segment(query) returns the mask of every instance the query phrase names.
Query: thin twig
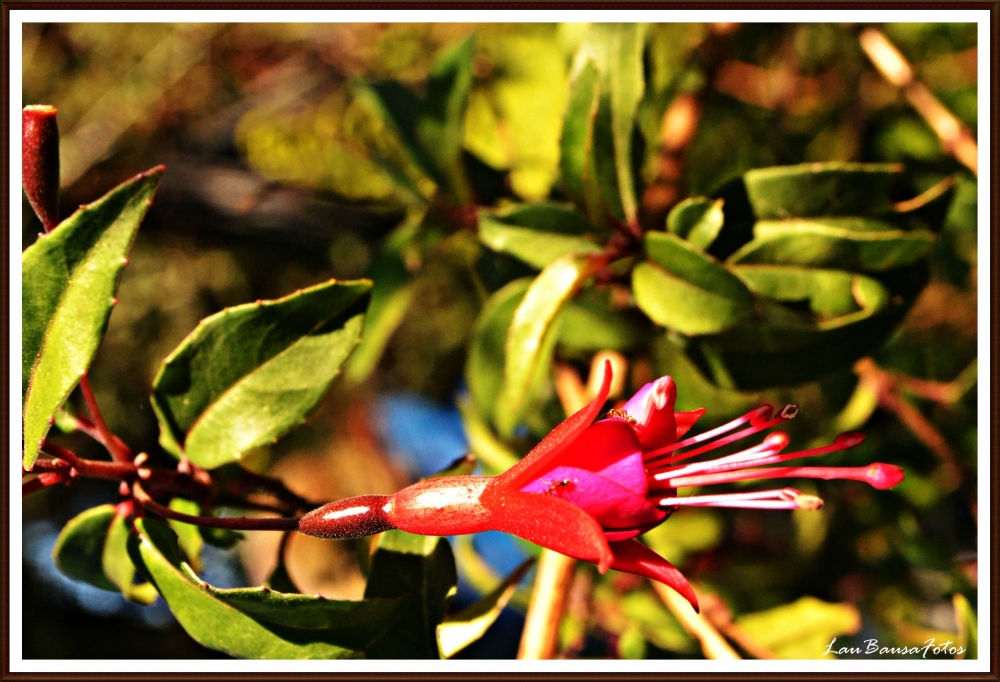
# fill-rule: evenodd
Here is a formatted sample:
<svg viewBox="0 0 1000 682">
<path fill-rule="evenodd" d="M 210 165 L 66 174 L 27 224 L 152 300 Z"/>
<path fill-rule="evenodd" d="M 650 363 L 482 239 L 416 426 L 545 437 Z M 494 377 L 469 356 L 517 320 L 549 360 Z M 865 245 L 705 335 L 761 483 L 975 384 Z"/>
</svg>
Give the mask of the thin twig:
<svg viewBox="0 0 1000 682">
<path fill-rule="evenodd" d="M 978 176 L 978 145 L 970 130 L 942 104 L 924 84 L 916 79 L 911 65 L 884 33 L 874 28 L 866 28 L 859 36 L 860 45 L 868 57 L 887 81 L 901 90 L 908 101 L 936 134 L 945 152 L 951 155 Z"/>
<path fill-rule="evenodd" d="M 203 527 L 239 530 L 289 531 L 297 529 L 300 517 L 282 517 L 278 518 L 268 517 L 209 517 L 188 515 L 171 509 L 154 501 L 137 480 L 133 485 L 132 490 L 134 499 L 145 509 L 165 518 Z"/>
<path fill-rule="evenodd" d="M 104 419 L 92 390 L 88 376 L 85 372 L 79 383 L 80 388 L 94 424 L 100 437 L 100 441 L 107 449 L 114 461 L 121 462 L 127 462 L 132 460 L 132 451 L 111 433 Z"/>
<path fill-rule="evenodd" d="M 736 660 L 741 658 L 703 614 L 695 613 L 686 599 L 671 588 L 657 581 L 650 580 L 653 589 L 685 630 L 699 641 L 706 658 L 717 660 Z"/>
<path fill-rule="evenodd" d="M 61 483 L 67 480 L 67 476 L 59 472 L 46 472 L 22 483 L 22 497 L 25 497 L 44 488 Z"/>
</svg>

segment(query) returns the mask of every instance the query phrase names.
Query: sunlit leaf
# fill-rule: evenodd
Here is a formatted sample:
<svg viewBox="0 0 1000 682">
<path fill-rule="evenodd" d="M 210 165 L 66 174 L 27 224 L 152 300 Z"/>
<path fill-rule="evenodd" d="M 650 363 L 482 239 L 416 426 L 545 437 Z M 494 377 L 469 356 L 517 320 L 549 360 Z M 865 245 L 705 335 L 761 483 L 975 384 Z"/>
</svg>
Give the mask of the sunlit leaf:
<svg viewBox="0 0 1000 682">
<path fill-rule="evenodd" d="M 564 305 L 575 293 L 590 274 L 592 266 L 587 260 L 573 256 L 565 256 L 548 265 L 531 284 L 516 310 L 506 338 L 503 386 L 499 400 L 504 410 L 497 414 L 497 425 L 501 435 L 509 437 L 527 407 L 538 369 L 546 360 L 554 344 L 558 329 L 553 332 L 553 323 Z"/>
<path fill-rule="evenodd" d="M 112 583 L 116 585 L 126 599 L 145 605 L 152 604 L 157 599 L 158 594 L 154 586 L 149 582 L 135 583 L 136 569 L 128 550 L 129 537 L 131 533 L 131 524 L 127 516 L 119 510 L 108 529 L 101 558 L 104 573 Z"/>
<path fill-rule="evenodd" d="M 550 204 L 534 204 L 520 206 L 501 213 L 481 212 L 479 216 L 479 235 L 482 242 L 494 250 L 507 253 L 538 269 L 542 269 L 558 258 L 569 254 L 598 253 L 603 249 L 585 235 L 596 230 L 582 215 L 569 208 Z"/>
<path fill-rule="evenodd" d="M 389 619 L 376 605 L 374 614 L 353 618 L 344 614 L 356 615 L 354 608 L 364 612 L 373 606 L 365 602 L 337 602 L 299 595 L 285 595 L 261 590 L 218 590 L 199 580 L 182 559 L 174 533 L 163 523 L 144 518 L 136 521 L 137 536 L 129 547 L 135 562 L 141 565 L 188 634 L 202 645 L 236 656 L 253 659 L 328 659 L 354 656 Z"/>
<path fill-rule="evenodd" d="M 40 443 L 50 428 L 49 422 L 88 368 L 103 337 L 115 300 L 118 280 L 127 261 L 126 257 L 163 171 L 161 167 L 150 170 L 119 186 L 97 201 L 78 210 L 51 232 L 42 236 L 22 253 L 22 362 L 23 466 L 30 471 L 37 456 Z"/>
<path fill-rule="evenodd" d="M 441 658 L 450 658 L 459 651 L 482 637 L 499 616 L 515 592 L 518 584 L 525 575 L 533 562 L 529 559 L 513 572 L 491 592 L 475 603 L 456 613 L 450 615 L 437 627 L 437 636 Z"/>
<path fill-rule="evenodd" d="M 575 69 L 570 84 L 569 98 L 560 141 L 561 152 L 560 163 L 564 189 L 578 206 L 586 209 L 591 218 L 601 213 L 598 195 L 594 190 L 593 130 L 599 102 L 600 84 L 596 63 L 585 55 Z"/>
<path fill-rule="evenodd" d="M 856 607 L 848 603 L 828 603 L 812 597 L 803 597 L 795 602 L 760 612 L 738 616 L 735 621 L 755 640 L 772 651 L 779 657 L 785 659 L 823 659 L 830 657 L 824 653 L 834 638 L 857 633 L 861 626 L 861 617 Z"/>
<path fill-rule="evenodd" d="M 175 454 L 185 453 L 194 463 L 209 469 L 234 461 L 249 451 L 273 441 L 303 420 L 320 399 L 359 340 L 370 284 L 364 281 L 350 282 L 330 281 L 280 299 L 229 308 L 202 321 L 196 330 L 169 356 L 154 381 L 153 402 L 161 426 L 161 444 Z"/>
<path fill-rule="evenodd" d="M 70 520 L 59 534 L 53 549 L 53 557 L 59 570 L 69 577 L 108 591 L 119 591 L 119 587 L 109 579 L 104 570 L 102 559 L 106 539 L 112 523 L 115 519 L 115 505 L 106 504 L 88 509 Z"/>
<path fill-rule="evenodd" d="M 724 220 L 723 211 L 723 203 L 721 199 L 715 201 L 704 198 L 690 198 L 681 202 L 670 211 L 667 218 L 667 231 L 674 234 L 703 249 L 708 249 L 722 228 Z"/>
<path fill-rule="evenodd" d="M 912 264 L 928 253 L 935 239 L 934 233 L 923 230 L 908 231 L 896 229 L 890 224 L 870 219 L 848 217 L 842 218 L 793 219 L 778 221 L 758 221 L 754 228 L 754 239 L 730 257 L 731 263 L 752 264 L 800 265 L 856 271 L 879 272 Z"/>
<path fill-rule="evenodd" d="M 204 542 L 198 526 L 193 525 L 174 520 L 168 520 L 168 524 L 178 537 L 178 544 L 190 566 L 196 572 L 201 571 L 201 553 Z M 174 498 L 169 504 L 170 509 L 187 515 L 198 516 L 201 510 L 198 504 L 192 501 L 179 498 Z"/>
<path fill-rule="evenodd" d="M 650 260 L 634 267 L 632 282 L 637 304 L 654 322 L 690 335 L 714 333 L 730 328 L 750 312 L 754 303 L 751 294 L 740 280 L 712 258 L 673 234 L 663 233 L 648 233 L 645 240 L 647 254 Z"/>
<path fill-rule="evenodd" d="M 887 303 L 889 294 L 885 287 L 875 279 L 846 271 L 789 266 L 749 265 L 732 267 L 732 271 L 742 279 L 752 291 L 779 301 L 791 302 L 806 301 L 812 311 L 820 315 L 836 317 L 856 312 L 862 309 L 877 310 Z"/>
</svg>

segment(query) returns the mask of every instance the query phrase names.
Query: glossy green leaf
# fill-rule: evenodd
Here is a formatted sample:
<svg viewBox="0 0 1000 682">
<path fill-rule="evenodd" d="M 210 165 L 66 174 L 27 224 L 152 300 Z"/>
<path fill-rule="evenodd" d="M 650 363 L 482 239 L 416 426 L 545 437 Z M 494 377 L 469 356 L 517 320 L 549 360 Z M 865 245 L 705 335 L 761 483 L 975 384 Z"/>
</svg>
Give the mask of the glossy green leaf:
<svg viewBox="0 0 1000 682">
<path fill-rule="evenodd" d="M 365 592 L 365 599 L 402 600 L 399 618 L 393 621 L 389 630 L 366 648 L 367 655 L 372 658 L 437 658 L 439 654 L 436 634 L 438 625 L 443 621 L 448 603 L 456 591 L 457 579 L 453 555 L 448 540 L 436 537 L 414 535 L 395 530 L 382 533 L 376 552 L 372 556 L 369 577 Z"/>
<path fill-rule="evenodd" d="M 889 213 L 891 209 L 889 189 L 902 172 L 902 167 L 894 164 L 867 164 L 832 162 L 754 169 L 743 175 L 747 192 L 756 217 L 763 220 L 805 216 L 877 216 Z"/>
<path fill-rule="evenodd" d="M 651 326 L 633 309 L 620 310 L 613 306 L 606 292 L 587 289 L 565 305 L 561 314 L 558 342 L 562 348 L 580 352 L 594 352 L 602 350 L 612 350 L 625 351 L 633 349 L 647 341 Z"/>
<path fill-rule="evenodd" d="M 784 302 L 808 301 L 811 311 L 823 316 L 843 316 L 863 309 L 876 310 L 887 304 L 889 294 L 886 288 L 878 281 L 870 277 L 845 271 L 791 266 L 750 265 L 733 267 L 732 271 L 742 279 L 753 292 Z"/>
<path fill-rule="evenodd" d="M 486 301 L 475 324 L 469 347 L 465 371 L 466 382 L 473 400 L 481 412 L 492 420 L 503 383 L 503 372 L 506 354 L 505 350 L 506 336 L 517 308 L 520 304 L 531 282 L 528 277 L 511 282 L 496 292 Z"/>
<path fill-rule="evenodd" d="M 724 221 L 723 208 L 723 201 L 698 197 L 686 199 L 673 208 L 668 215 L 666 225 L 669 232 L 682 238 L 702 249 L 707 249 L 712 244 L 722 227 Z"/>
<path fill-rule="evenodd" d="M 168 524 L 178 537 L 178 544 L 189 564 L 195 572 L 201 571 L 201 553 L 204 543 L 204 539 L 199 531 L 200 527 L 174 520 L 168 520 Z M 192 501 L 179 498 L 175 498 L 169 502 L 169 508 L 180 513 L 197 516 L 201 513 L 199 505 Z"/>
<path fill-rule="evenodd" d="M 572 297 L 590 274 L 593 266 L 587 259 L 567 256 L 555 261 L 545 268 L 531 284 L 515 312 L 506 338 L 503 385 L 499 401 L 504 410 L 497 414 L 497 427 L 502 436 L 509 437 L 529 404 L 539 367 L 546 365 L 559 331 L 552 326 L 565 303 Z"/>
<path fill-rule="evenodd" d="M 169 356 L 154 381 L 153 405 L 161 426 L 161 444 L 175 455 L 184 452 L 196 465 L 211 469 L 238 459 L 246 452 L 272 442 L 303 420 L 316 405 L 359 340 L 370 285 L 367 281 L 345 282 L 330 281 L 277 300 L 231 307 L 203 320 L 191 335 Z"/>
<path fill-rule="evenodd" d="M 441 183 L 445 185 L 456 202 L 464 205 L 471 200 L 471 188 L 462 160 L 463 127 L 466 104 L 473 79 L 472 64 L 475 39 L 474 34 L 438 57 L 428 83 L 424 107 L 416 126 L 415 135 L 419 141 L 425 154 L 432 159 L 438 172 Z"/>
<path fill-rule="evenodd" d="M 122 593 L 125 598 L 141 604 L 148 605 L 156 601 L 158 594 L 154 586 L 149 582 L 136 583 L 135 579 L 137 571 L 128 550 L 129 538 L 131 534 L 130 522 L 125 514 L 117 513 L 108 528 L 101 559 L 104 574 Z"/>
<path fill-rule="evenodd" d="M 632 283 L 638 307 L 656 323 L 690 335 L 714 333 L 730 328 L 750 312 L 753 306 L 753 299 L 746 287 L 739 279 L 712 258 L 673 234 L 663 233 L 647 233 L 645 241 L 646 253 L 650 260 L 637 265 L 633 271 Z"/>
<path fill-rule="evenodd" d="M 59 534 L 53 549 L 53 558 L 60 571 L 69 577 L 108 591 L 119 591 L 118 587 L 105 573 L 102 561 L 106 538 L 115 516 L 115 505 L 106 504 L 86 510 L 69 521 Z"/>
<path fill-rule="evenodd" d="M 142 219 L 145 215 L 162 172 L 161 167 L 146 172 L 119 186 L 97 201 L 78 210 L 51 232 L 42 236 L 22 253 L 22 362 L 23 466 L 30 471 L 37 456 L 39 445 L 50 428 L 50 420 L 89 367 L 104 334 L 115 300 L 118 280 L 127 261 L 126 257 Z"/>
<path fill-rule="evenodd" d="M 721 388 L 710 381 L 687 355 L 682 347 L 667 334 L 662 334 L 652 343 L 653 359 L 656 376 L 669 375 L 673 377 L 678 387 L 676 410 L 692 410 L 700 408 L 709 408 L 715 420 L 721 422 L 745 413 L 760 404 L 759 396 Z"/>
<path fill-rule="evenodd" d="M 353 628 L 353 621 L 342 620 L 345 613 L 356 614 L 355 609 L 363 611 L 371 606 L 361 602 L 337 602 L 308 597 L 255 590 L 218 590 L 199 580 L 182 559 L 174 533 L 163 523 L 149 519 L 140 519 L 135 523 L 138 534 L 129 545 L 133 559 L 142 566 L 170 607 L 172 612 L 190 636 L 204 646 L 240 657 L 254 659 L 323 659 L 355 656 L 364 643 L 364 638 L 389 618 L 358 619 L 373 629 L 366 631 L 366 627 Z M 335 625 L 327 629 L 326 622 Z"/>
<path fill-rule="evenodd" d="M 826 659 L 831 657 L 825 654 L 827 647 L 834 638 L 857 633 L 861 626 L 861 619 L 857 608 L 848 603 L 827 603 L 813 597 L 803 597 L 795 602 L 761 612 L 737 616 L 736 622 L 748 635 L 783 659 Z"/>
<path fill-rule="evenodd" d="M 634 125 L 639 103 L 644 93 L 643 56 L 646 28 L 644 24 L 632 23 L 611 25 L 594 25 L 607 27 L 608 52 L 607 77 L 610 87 L 610 101 L 616 172 L 620 197 L 626 220 L 631 223 L 637 222 L 638 206 L 635 183 L 632 170 L 633 157 L 632 140 Z"/>
<path fill-rule="evenodd" d="M 479 216 L 479 236 L 481 241 L 491 249 L 509 254 L 538 269 L 542 269 L 558 258 L 572 254 L 597 253 L 602 252 L 602 247 L 583 235 L 594 230 L 593 226 L 574 210 L 555 205 L 528 205 L 498 214 L 482 211 Z"/>
<path fill-rule="evenodd" d="M 437 627 L 437 636 L 441 658 L 450 658 L 467 646 L 482 637 L 499 616 L 516 591 L 518 584 L 523 578 L 534 561 L 529 559 L 523 563 L 492 591 L 477 602 L 450 616 Z"/>
<path fill-rule="evenodd" d="M 590 216 L 595 217 L 603 213 L 595 183 L 594 152 L 593 139 L 595 118 L 598 110 L 601 86 L 596 64 L 588 55 L 584 54 L 571 79 L 569 97 L 560 142 L 561 156 L 560 161 L 563 186 L 566 192 L 579 207 L 586 209 Z"/>
<path fill-rule="evenodd" d="M 857 271 L 880 272 L 912 264 L 928 253 L 935 239 L 934 233 L 923 230 L 908 231 L 896 229 L 890 224 L 875 220 L 849 217 L 839 218 L 794 219 L 779 221 L 758 221 L 754 228 L 754 239 L 730 257 L 730 263 L 752 264 L 799 265 Z"/>
</svg>

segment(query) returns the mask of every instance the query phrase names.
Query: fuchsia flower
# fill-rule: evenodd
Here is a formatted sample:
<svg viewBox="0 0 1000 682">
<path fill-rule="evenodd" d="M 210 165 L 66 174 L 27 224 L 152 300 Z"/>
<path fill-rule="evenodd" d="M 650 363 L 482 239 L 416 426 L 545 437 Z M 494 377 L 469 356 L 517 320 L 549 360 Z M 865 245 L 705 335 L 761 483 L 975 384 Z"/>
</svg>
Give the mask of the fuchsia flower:
<svg viewBox="0 0 1000 682">
<path fill-rule="evenodd" d="M 765 466 L 851 448 L 863 443 L 863 435 L 855 431 L 839 435 L 830 446 L 780 455 L 790 440 L 784 432 L 769 433 L 762 442 L 732 454 L 705 461 L 691 462 L 697 456 L 748 437 L 794 417 L 797 408 L 787 405 L 776 417 L 766 404 L 731 422 L 692 437 L 683 437 L 705 411 L 675 412 L 676 387 L 669 375 L 646 385 L 619 410 L 611 410 L 604 420 L 594 421 L 607 399 L 611 378 L 609 363 L 597 399 L 561 423 L 516 465 L 498 476 L 455 476 L 423 480 L 390 496 L 370 495 L 329 503 L 301 518 L 298 531 L 325 538 L 359 537 L 392 528 L 425 535 L 448 535 L 500 530 L 577 559 L 597 564 L 602 573 L 611 568 L 664 582 L 685 597 L 697 611 L 697 597 L 680 571 L 635 538 L 662 523 L 681 506 L 704 506 L 773 509 L 818 509 L 823 501 L 788 487 L 762 491 L 680 496 L 678 488 L 777 478 L 852 479 L 866 482 L 879 489 L 889 489 L 903 480 L 903 469 L 882 462 L 862 467 Z"/>
</svg>

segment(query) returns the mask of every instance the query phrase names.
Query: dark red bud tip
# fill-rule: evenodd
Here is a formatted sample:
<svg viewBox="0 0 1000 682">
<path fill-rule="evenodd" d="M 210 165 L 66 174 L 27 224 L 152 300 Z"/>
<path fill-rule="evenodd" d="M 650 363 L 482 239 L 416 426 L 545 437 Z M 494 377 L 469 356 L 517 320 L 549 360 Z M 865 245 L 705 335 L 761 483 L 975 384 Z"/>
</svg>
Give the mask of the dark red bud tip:
<svg viewBox="0 0 1000 682">
<path fill-rule="evenodd" d="M 298 532 L 325 539 L 344 539 L 357 538 L 375 534 L 394 528 L 388 517 L 391 502 L 389 496 L 379 495 L 364 495 L 331 502 L 301 517 L 297 527 Z"/>
<path fill-rule="evenodd" d="M 756 426 L 769 420 L 773 411 L 771 404 L 763 404 L 751 412 L 749 421 L 752 426 Z"/>
<path fill-rule="evenodd" d="M 882 490 L 887 490 L 893 488 L 904 480 L 905 476 L 904 470 L 900 467 L 894 465 L 882 463 L 874 463 L 869 467 L 868 474 L 868 482 L 877 489 Z"/>
<path fill-rule="evenodd" d="M 59 157 L 59 136 L 56 118 L 56 108 L 46 105 L 29 105 L 22 110 L 22 182 L 26 196 L 47 231 L 51 231 L 58 223 Z"/>
<path fill-rule="evenodd" d="M 834 441 L 834 445 L 840 448 L 847 449 L 855 447 L 863 443 L 865 439 L 864 434 L 858 431 L 850 431 L 838 435 Z"/>
</svg>

